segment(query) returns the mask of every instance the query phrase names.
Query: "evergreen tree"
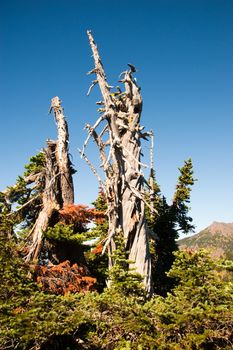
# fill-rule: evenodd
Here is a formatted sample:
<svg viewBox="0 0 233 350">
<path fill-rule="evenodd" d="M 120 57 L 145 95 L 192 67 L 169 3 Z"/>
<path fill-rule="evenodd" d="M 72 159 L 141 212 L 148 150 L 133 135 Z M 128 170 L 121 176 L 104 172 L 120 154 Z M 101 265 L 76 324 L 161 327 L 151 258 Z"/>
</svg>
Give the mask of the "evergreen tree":
<svg viewBox="0 0 233 350">
<path fill-rule="evenodd" d="M 125 244 L 122 232 L 118 232 L 115 236 L 116 249 L 114 251 L 112 255 L 112 259 L 114 260 L 114 265 L 110 268 L 109 275 L 110 289 L 110 293 L 116 293 L 122 297 L 127 296 L 145 299 L 146 293 L 143 287 L 142 283 L 143 279 L 141 275 L 135 272 L 135 270 L 129 267 L 132 262 L 128 260 L 128 253 L 125 249 Z"/>
<path fill-rule="evenodd" d="M 38 154 L 30 158 L 29 163 L 25 165 L 25 170 L 22 176 L 18 176 L 15 185 L 6 187 L 8 188 L 5 191 L 1 192 L 1 203 L 2 211 L 7 211 L 14 224 L 14 227 L 17 227 L 17 236 L 19 240 L 24 238 L 29 232 L 37 218 L 42 204 L 41 199 L 41 195 L 44 189 L 44 181 L 45 161 L 44 152 L 39 152 Z"/>
<path fill-rule="evenodd" d="M 192 161 L 189 159 L 185 162 L 183 167 L 179 169 L 180 173 L 172 203 L 170 206 L 165 197 L 161 195 L 160 189 L 156 181 L 154 172 L 152 170 L 150 182 L 152 187 L 152 193 L 151 200 L 155 209 L 157 210 L 157 214 L 152 214 L 147 211 L 147 219 L 149 227 L 156 235 L 156 239 L 151 238 L 152 264 L 152 275 L 155 293 L 162 295 L 165 295 L 174 286 L 174 280 L 166 275 L 171 267 L 174 260 L 173 252 L 178 249 L 176 240 L 179 236 L 179 232 L 187 233 L 193 230 L 192 219 L 188 214 L 189 209 L 188 204 L 190 200 L 191 187 L 194 183 Z"/>
<path fill-rule="evenodd" d="M 108 234 L 108 219 L 105 214 L 107 210 L 107 206 L 106 199 L 102 190 L 100 190 L 97 199 L 92 203 L 95 209 L 99 212 L 103 214 L 101 221 L 95 223 L 95 226 L 90 230 L 90 234 L 93 236 L 94 240 L 92 245 L 92 249 L 86 251 L 85 255 L 87 262 L 88 267 L 90 274 L 96 278 L 96 289 L 100 292 L 102 292 L 106 286 L 106 282 L 108 277 L 108 258 L 107 253 L 102 254 L 103 247 L 103 243 L 106 238 Z"/>
<path fill-rule="evenodd" d="M 217 271 L 226 267 L 220 262 L 214 262 L 206 251 L 201 250 L 197 252 L 187 251 L 178 251 L 174 254 L 176 258 L 172 267 L 168 274 L 169 277 L 176 279 L 177 285 L 166 298 L 158 297 L 154 300 L 150 301 L 147 306 L 152 318 L 157 321 L 160 329 L 160 337 L 157 343 L 157 349 L 223 349 L 231 349 L 233 337 L 232 329 L 233 299 L 233 286 L 232 281 L 223 281 Z"/>
</svg>

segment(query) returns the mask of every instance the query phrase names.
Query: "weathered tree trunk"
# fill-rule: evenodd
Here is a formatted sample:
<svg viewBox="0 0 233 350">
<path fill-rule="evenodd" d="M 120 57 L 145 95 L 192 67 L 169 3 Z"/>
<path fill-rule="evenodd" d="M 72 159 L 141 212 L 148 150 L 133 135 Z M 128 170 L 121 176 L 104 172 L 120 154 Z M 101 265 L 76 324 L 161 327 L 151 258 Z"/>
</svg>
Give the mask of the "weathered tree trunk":
<svg viewBox="0 0 233 350">
<path fill-rule="evenodd" d="M 102 115 L 92 128 L 88 125 L 86 126 L 89 131 L 88 137 L 84 145 L 84 148 L 91 136 L 96 142 L 99 149 L 102 162 L 102 166 L 105 172 L 106 178 L 104 187 L 108 204 L 109 232 L 105 245 L 109 250 L 109 256 L 115 248 L 114 236 L 117 231 L 122 231 L 125 239 L 126 250 L 129 251 L 129 260 L 133 262 L 132 267 L 143 276 L 146 289 L 151 293 L 151 262 L 149 248 L 148 230 L 145 218 L 145 200 L 143 190 L 144 177 L 141 171 L 141 138 L 145 138 L 149 134 L 140 132 L 144 129 L 140 125 L 140 118 L 142 107 L 142 99 L 140 94 L 140 90 L 131 74 L 137 70 L 131 65 L 129 65 L 130 69 L 122 73 L 124 77 L 121 81 L 125 86 L 125 92 L 122 93 L 119 88 L 117 92 L 113 93 L 109 92 L 111 88 L 108 84 L 100 57 L 96 46 L 90 31 L 88 35 L 95 63 L 95 68 L 89 74 L 95 73 L 97 79 L 92 82 L 91 88 L 98 82 L 104 100 L 96 104 L 102 104 L 104 108 L 100 109 Z M 95 130 L 105 119 L 107 123 L 99 134 Z M 107 131 L 110 137 L 106 143 L 102 137 Z M 83 148 L 82 155 L 87 159 Z M 114 263 L 110 257 L 110 266 Z"/>
<path fill-rule="evenodd" d="M 54 212 L 61 208 L 59 194 L 56 190 L 58 186 L 57 168 L 55 155 L 57 143 L 54 141 L 48 141 L 48 147 L 44 150 L 46 163 L 46 168 L 44 171 L 44 189 L 42 193 L 42 208 L 31 231 L 30 235 L 31 239 L 31 246 L 26 258 L 26 261 L 34 260 L 38 258 L 41 249 L 43 232 L 48 228 L 50 220 Z"/>
<path fill-rule="evenodd" d="M 62 205 L 74 203 L 74 193 L 72 176 L 71 169 L 71 163 L 69 158 L 68 143 L 69 139 L 68 128 L 67 123 L 65 119 L 63 109 L 61 106 L 61 102 L 58 97 L 54 97 L 52 100 L 51 108 L 53 108 L 54 112 L 55 119 L 57 123 L 58 133 L 58 137 L 56 151 L 56 160 L 60 175 L 60 189 L 61 195 Z"/>
<path fill-rule="evenodd" d="M 44 187 L 41 192 L 42 204 L 42 208 L 30 233 L 29 237 L 31 240 L 31 245 L 28 253 L 26 257 L 27 261 L 38 259 L 41 250 L 43 233 L 48 227 L 52 219 L 54 214 L 66 204 L 72 204 L 74 200 L 74 194 L 72 176 L 72 169 L 68 151 L 68 128 L 64 117 L 63 108 L 62 108 L 58 97 L 53 97 L 50 111 L 54 109 L 54 114 L 58 129 L 58 140 L 54 141 L 50 140 L 47 141 L 48 148 L 44 149 L 45 159 L 45 168 L 40 177 L 40 182 L 43 178 Z"/>
</svg>

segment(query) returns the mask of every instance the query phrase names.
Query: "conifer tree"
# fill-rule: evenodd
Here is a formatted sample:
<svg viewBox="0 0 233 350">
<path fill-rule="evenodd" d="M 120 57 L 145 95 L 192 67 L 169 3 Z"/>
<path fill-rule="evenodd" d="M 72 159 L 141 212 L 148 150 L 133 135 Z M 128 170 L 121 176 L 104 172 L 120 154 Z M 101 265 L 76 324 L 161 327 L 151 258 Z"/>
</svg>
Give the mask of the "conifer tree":
<svg viewBox="0 0 233 350">
<path fill-rule="evenodd" d="M 102 189 L 100 189 L 97 199 L 92 203 L 96 210 L 103 214 L 101 221 L 95 223 L 95 225 L 90 231 L 91 236 L 94 240 L 91 249 L 85 254 L 89 271 L 92 276 L 95 276 L 96 280 L 95 288 L 100 292 L 102 292 L 106 286 L 107 281 L 108 277 L 108 257 L 106 251 L 103 255 L 103 243 L 107 236 L 108 232 L 108 219 L 106 214 L 107 208 L 107 204 L 106 199 L 104 193 Z"/>
<path fill-rule="evenodd" d="M 114 260 L 114 264 L 109 273 L 109 276 L 111 293 L 118 293 L 122 297 L 127 296 L 139 298 L 145 298 L 146 294 L 142 283 L 143 279 L 141 275 L 136 272 L 133 268 L 130 269 L 129 267 L 131 263 L 128 259 L 128 254 L 125 250 L 125 245 L 124 238 L 122 232 L 118 232 L 115 236 L 116 249 L 114 251 L 112 255 L 112 259 Z"/>
<path fill-rule="evenodd" d="M 233 304 L 233 283 L 228 281 L 223 281 L 217 271 L 226 268 L 218 261 L 213 261 L 206 250 L 202 250 L 195 252 L 189 250 L 187 251 L 178 251 L 174 254 L 176 258 L 168 276 L 176 280 L 177 285 L 166 298 L 157 298 L 153 301 L 149 302 L 149 308 L 152 312 L 151 317 L 159 321 L 161 336 L 158 340 L 157 345 L 157 349 L 195 349 L 199 350 L 206 349 L 231 349 L 233 337 L 232 328 L 233 324 L 232 320 Z"/>
<path fill-rule="evenodd" d="M 194 183 L 192 160 L 189 159 L 185 162 L 183 167 L 179 169 L 180 175 L 177 182 L 176 189 L 173 197 L 173 201 L 171 205 L 168 204 L 165 197 L 161 195 L 160 189 L 155 178 L 155 172 L 152 170 L 150 182 L 153 184 L 153 204 L 158 213 L 152 215 L 147 210 L 147 218 L 149 226 L 156 235 L 156 239 L 151 238 L 152 262 L 152 275 L 154 287 L 154 291 L 159 294 L 164 295 L 172 288 L 174 280 L 166 276 L 166 272 L 168 272 L 171 267 L 174 260 L 173 252 L 178 249 L 176 241 L 179 236 L 179 232 L 187 233 L 193 230 L 192 219 L 188 214 L 189 209 L 188 204 L 190 201 L 191 187 Z"/>
</svg>

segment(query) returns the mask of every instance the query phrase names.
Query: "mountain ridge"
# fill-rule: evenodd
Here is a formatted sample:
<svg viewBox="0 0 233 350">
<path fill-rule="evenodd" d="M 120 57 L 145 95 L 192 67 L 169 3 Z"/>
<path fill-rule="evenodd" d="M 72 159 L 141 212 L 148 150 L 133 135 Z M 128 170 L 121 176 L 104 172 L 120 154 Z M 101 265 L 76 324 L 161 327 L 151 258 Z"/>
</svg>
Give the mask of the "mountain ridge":
<svg viewBox="0 0 233 350">
<path fill-rule="evenodd" d="M 213 223 L 198 233 L 186 238 L 181 239 L 177 241 L 180 250 L 190 248 L 196 250 L 202 248 L 208 249 L 210 251 L 213 258 L 217 258 L 222 257 L 233 260 L 233 222 L 229 223 L 220 222 L 214 221 Z"/>
</svg>

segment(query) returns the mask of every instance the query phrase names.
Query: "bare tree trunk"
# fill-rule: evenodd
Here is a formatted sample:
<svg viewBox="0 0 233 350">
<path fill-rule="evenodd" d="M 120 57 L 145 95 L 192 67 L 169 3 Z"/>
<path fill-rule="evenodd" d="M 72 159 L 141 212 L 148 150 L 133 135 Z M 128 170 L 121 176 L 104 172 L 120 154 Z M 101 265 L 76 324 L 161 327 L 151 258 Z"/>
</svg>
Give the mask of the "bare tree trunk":
<svg viewBox="0 0 233 350">
<path fill-rule="evenodd" d="M 59 97 L 53 98 L 50 110 L 54 109 L 54 114 L 58 129 L 58 140 L 54 141 L 48 139 L 47 143 L 48 147 L 44 150 L 45 158 L 45 168 L 40 177 L 40 182 L 43 178 L 44 188 L 41 193 L 42 203 L 42 208 L 30 233 L 29 237 L 31 240 L 29 251 L 26 257 L 26 261 L 34 260 L 38 259 L 41 250 L 42 244 L 43 233 L 48 227 L 51 222 L 53 215 L 66 204 L 72 204 L 74 201 L 74 194 L 72 176 L 72 169 L 68 151 L 68 128 L 64 116 L 63 109 L 61 106 Z"/>
<path fill-rule="evenodd" d="M 30 249 L 26 257 L 26 261 L 34 260 L 38 258 L 42 244 L 43 232 L 48 228 L 50 219 L 51 219 L 53 213 L 61 208 L 61 206 L 59 202 L 58 193 L 55 189 L 57 188 L 58 182 L 57 170 L 55 154 L 56 150 L 57 143 L 54 141 L 48 141 L 48 148 L 44 150 L 46 163 L 46 167 L 44 175 L 44 180 L 45 184 L 44 189 L 42 195 L 42 208 L 30 233 L 31 240 L 31 244 Z"/>
<path fill-rule="evenodd" d="M 71 163 L 69 158 L 68 147 L 69 136 L 67 123 L 65 119 L 63 109 L 61 106 L 61 102 L 58 97 L 54 97 L 52 100 L 51 108 L 53 108 L 54 112 L 55 119 L 57 123 L 58 133 L 58 137 L 56 150 L 56 154 L 57 164 L 60 174 L 60 182 L 62 203 L 63 205 L 68 204 L 72 204 L 74 201 L 74 193 L 72 176 L 71 171 Z"/>
<path fill-rule="evenodd" d="M 95 68 L 89 74 L 96 73 L 96 80 L 93 81 L 89 92 L 94 85 L 98 83 L 104 100 L 96 103 L 102 104 L 104 108 L 99 109 L 102 114 L 93 127 L 86 126 L 89 131 L 88 137 L 83 148 L 82 154 L 87 160 L 84 150 L 91 136 L 93 137 L 97 144 L 102 162 L 102 166 L 105 172 L 106 178 L 104 189 L 106 194 L 108 205 L 109 231 L 104 248 L 108 248 L 110 254 L 115 248 L 114 236 L 117 231 L 122 231 L 125 239 L 126 250 L 129 251 L 129 260 L 133 261 L 132 267 L 143 276 L 146 289 L 151 293 L 151 261 L 149 249 L 148 229 L 146 224 L 145 215 L 145 201 L 143 189 L 144 177 L 141 171 L 141 138 L 146 138 L 149 133 L 142 133 L 143 127 L 140 126 L 140 118 L 142 107 L 142 99 L 140 93 L 140 89 L 132 75 L 137 70 L 131 65 L 129 65 L 130 69 L 122 73 L 123 77 L 122 81 L 125 86 L 125 91 L 121 92 L 118 86 L 115 93 L 110 92 L 111 88 L 108 84 L 97 47 L 89 30 L 88 35 L 95 63 Z M 99 134 L 97 133 L 96 128 L 106 119 L 107 123 Z M 110 138 L 105 142 L 103 136 L 107 132 Z M 114 263 L 110 258 L 109 266 Z"/>
</svg>

